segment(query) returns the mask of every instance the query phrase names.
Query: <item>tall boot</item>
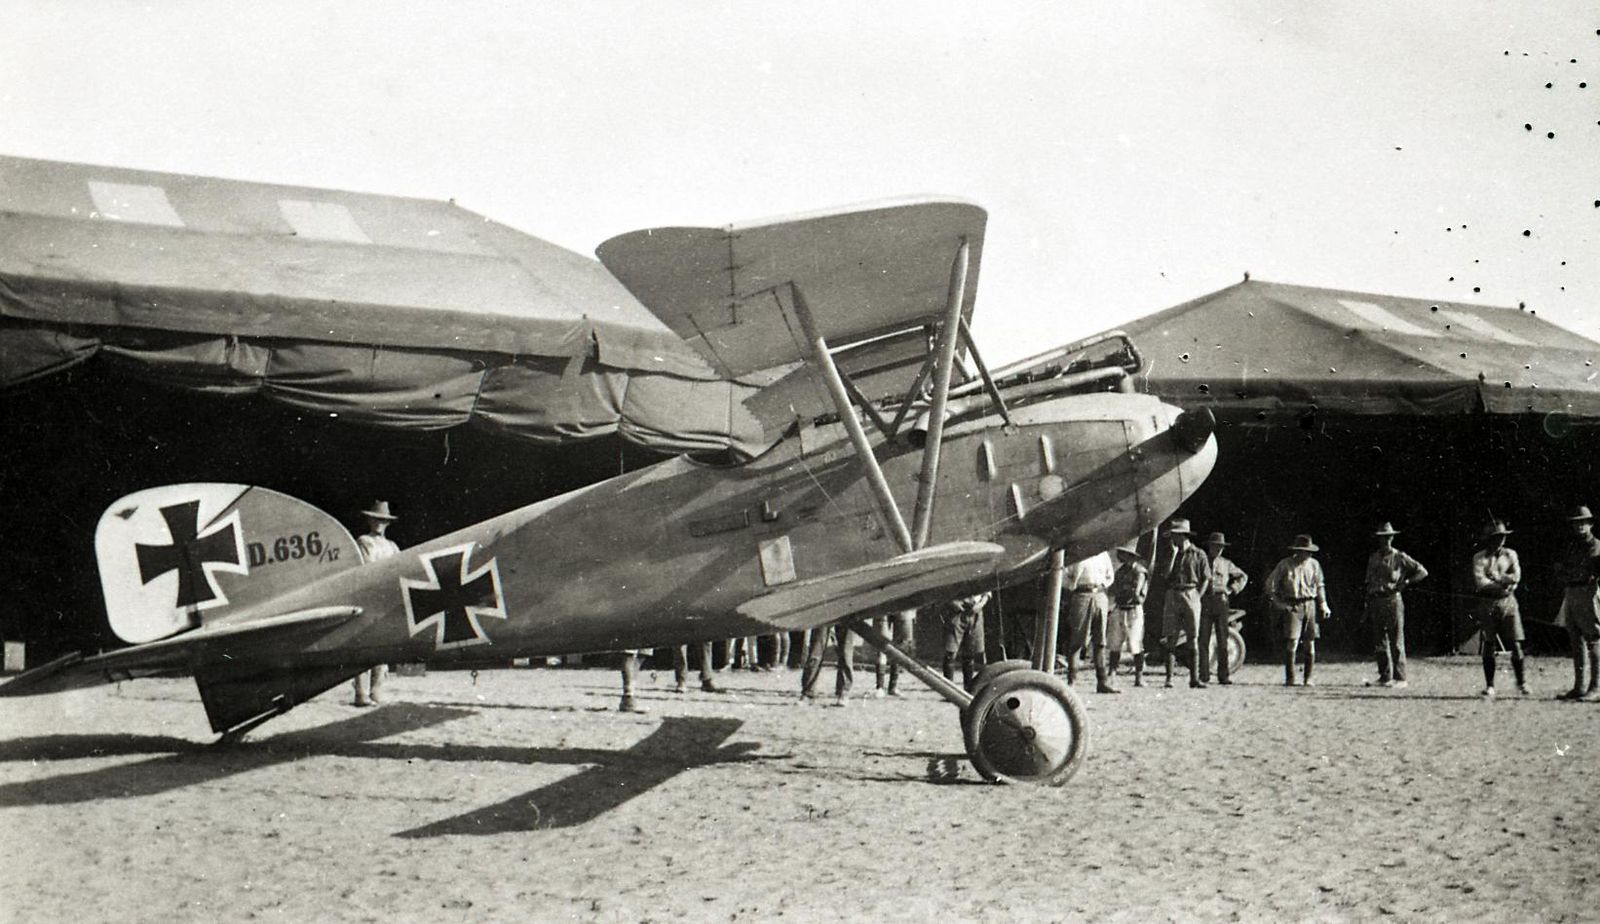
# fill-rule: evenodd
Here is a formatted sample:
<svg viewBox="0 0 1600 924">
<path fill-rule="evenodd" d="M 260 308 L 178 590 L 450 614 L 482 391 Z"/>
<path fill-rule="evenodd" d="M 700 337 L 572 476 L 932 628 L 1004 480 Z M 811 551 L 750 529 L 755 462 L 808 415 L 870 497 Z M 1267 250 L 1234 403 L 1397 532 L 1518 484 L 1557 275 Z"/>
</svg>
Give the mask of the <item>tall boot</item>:
<svg viewBox="0 0 1600 924">
<path fill-rule="evenodd" d="M 1170 689 L 1173 685 L 1173 679 L 1175 655 L 1174 650 L 1170 644 L 1165 647 L 1165 687 Z"/>
<path fill-rule="evenodd" d="M 1134 683 L 1134 687 L 1144 687 L 1144 682 L 1143 677 L 1145 666 L 1145 654 L 1142 652 L 1133 656 L 1134 674 L 1135 678 Z"/>
<path fill-rule="evenodd" d="M 1315 655 L 1314 650 L 1308 646 L 1306 653 L 1302 684 L 1305 686 L 1313 686 L 1312 676 L 1315 660 Z"/>
<path fill-rule="evenodd" d="M 1519 693 L 1527 695 L 1529 691 L 1525 681 L 1525 661 L 1520 651 L 1514 651 L 1511 660 L 1514 675 Z"/>
<path fill-rule="evenodd" d="M 1295 648 L 1291 643 L 1286 649 L 1284 654 L 1285 686 L 1295 686 Z"/>
<path fill-rule="evenodd" d="M 1189 655 L 1189 687 L 1194 688 L 1202 688 L 1208 685 L 1202 680 L 1197 672 L 1199 663 L 1199 649 L 1197 641 L 1191 638 L 1186 644 L 1186 650 Z"/>
<path fill-rule="evenodd" d="M 1588 665 L 1588 680 L 1585 692 L 1589 695 L 1595 694 L 1600 684 L 1600 640 L 1585 640 L 1582 645 Z"/>
<path fill-rule="evenodd" d="M 942 673 L 945 679 L 953 682 L 955 677 L 955 661 L 956 655 L 952 652 L 946 652 L 943 657 L 942 664 Z"/>
<path fill-rule="evenodd" d="M 1106 656 L 1103 647 L 1096 645 L 1093 650 L 1093 655 L 1097 684 L 1097 693 L 1120 693 L 1109 681 Z"/>
</svg>

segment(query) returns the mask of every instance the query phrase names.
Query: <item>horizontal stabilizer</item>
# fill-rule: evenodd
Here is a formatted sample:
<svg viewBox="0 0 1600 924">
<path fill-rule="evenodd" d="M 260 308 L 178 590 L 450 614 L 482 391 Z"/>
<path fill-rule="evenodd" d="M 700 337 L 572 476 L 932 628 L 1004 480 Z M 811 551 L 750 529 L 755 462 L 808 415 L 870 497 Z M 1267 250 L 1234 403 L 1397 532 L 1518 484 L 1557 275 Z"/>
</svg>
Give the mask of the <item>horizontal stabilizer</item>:
<svg viewBox="0 0 1600 924">
<path fill-rule="evenodd" d="M 329 628 L 361 614 L 361 608 L 354 606 L 331 606 L 236 622 L 218 622 L 184 634 L 91 657 L 73 654 L 25 672 L 0 686 L 0 697 L 51 693 L 165 673 L 189 673 L 202 655 L 254 647 L 305 632 Z"/>
<path fill-rule="evenodd" d="M 896 604 L 944 587 L 955 587 L 980 579 L 990 571 L 993 561 L 1004 551 L 999 545 L 983 542 L 953 542 L 924 548 L 888 560 L 782 586 L 747 601 L 739 607 L 740 614 L 785 631 L 804 630 L 832 623 L 853 615 L 901 608 Z"/>
</svg>

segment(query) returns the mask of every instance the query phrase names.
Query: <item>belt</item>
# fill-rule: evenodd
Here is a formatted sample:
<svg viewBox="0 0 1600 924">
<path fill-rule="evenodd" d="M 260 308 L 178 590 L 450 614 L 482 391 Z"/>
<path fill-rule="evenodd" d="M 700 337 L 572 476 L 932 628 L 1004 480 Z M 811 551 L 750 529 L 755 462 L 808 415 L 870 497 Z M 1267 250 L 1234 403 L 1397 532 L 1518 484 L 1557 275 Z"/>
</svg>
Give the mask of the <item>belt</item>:
<svg viewBox="0 0 1600 924">
<path fill-rule="evenodd" d="M 1190 584 L 1188 585 L 1172 585 L 1171 589 L 1181 591 L 1195 590 L 1200 585 L 1194 584 Z"/>
<path fill-rule="evenodd" d="M 1076 587 L 1072 589 L 1073 593 L 1104 593 L 1107 588 L 1098 586 L 1089 586 L 1087 587 Z"/>
<path fill-rule="evenodd" d="M 1374 591 L 1368 592 L 1368 597 L 1382 597 L 1396 595 L 1400 593 L 1400 590 L 1398 589 L 1383 591 Z"/>
<path fill-rule="evenodd" d="M 1287 602 L 1295 604 L 1315 601 L 1318 598 L 1312 597 L 1295 597 L 1293 598 L 1288 598 Z"/>
</svg>

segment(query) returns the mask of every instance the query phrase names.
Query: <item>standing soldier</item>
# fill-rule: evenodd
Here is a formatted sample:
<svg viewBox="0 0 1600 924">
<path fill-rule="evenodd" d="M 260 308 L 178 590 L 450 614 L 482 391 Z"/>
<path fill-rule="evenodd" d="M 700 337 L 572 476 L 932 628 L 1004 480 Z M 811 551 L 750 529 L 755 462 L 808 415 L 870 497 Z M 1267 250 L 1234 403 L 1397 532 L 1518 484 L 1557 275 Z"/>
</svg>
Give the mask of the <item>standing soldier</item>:
<svg viewBox="0 0 1600 924">
<path fill-rule="evenodd" d="M 1067 684 L 1075 683 L 1081 649 L 1088 642 L 1096 675 L 1098 693 L 1119 693 L 1108 681 L 1105 651 L 1106 627 L 1109 607 L 1107 592 L 1115 576 L 1114 566 L 1108 553 L 1100 552 L 1088 558 L 1071 564 L 1065 570 L 1063 585 L 1070 590 L 1067 615 L 1068 637 L 1068 663 Z"/>
<path fill-rule="evenodd" d="M 1320 549 L 1308 534 L 1300 534 L 1289 547 L 1291 554 L 1279 561 L 1267 579 L 1266 592 L 1280 614 L 1281 636 L 1284 640 L 1285 686 L 1295 686 L 1294 672 L 1297 650 L 1303 639 L 1306 653 L 1302 685 L 1313 686 L 1312 676 L 1315 660 L 1315 641 L 1320 635 L 1318 623 L 1331 617 L 1332 613 L 1326 601 L 1325 580 L 1320 563 L 1311 555 Z"/>
<path fill-rule="evenodd" d="M 1558 577 L 1563 583 L 1563 598 L 1555 623 L 1565 626 L 1569 636 L 1574 664 L 1575 677 L 1573 689 L 1558 697 L 1567 700 L 1584 699 L 1590 701 L 1596 699 L 1600 678 L 1600 589 L 1596 586 L 1600 575 L 1600 540 L 1591 534 L 1593 516 L 1587 506 L 1579 506 L 1568 520 L 1572 527 L 1573 537 L 1563 554 L 1558 567 Z"/>
<path fill-rule="evenodd" d="M 1365 582 L 1366 616 L 1372 627 L 1378 672 L 1377 685 L 1402 689 L 1407 686 L 1402 589 L 1427 578 L 1428 571 L 1412 557 L 1394 547 L 1393 538 L 1398 533 L 1389 522 L 1384 522 L 1374 534 L 1376 546 L 1367 563 Z"/>
<path fill-rule="evenodd" d="M 1231 685 L 1227 642 L 1231 610 L 1231 598 L 1241 592 L 1249 581 L 1246 573 L 1221 553 L 1228 544 L 1223 532 L 1212 532 L 1206 539 L 1206 554 L 1210 561 L 1210 579 L 1208 589 L 1202 597 L 1201 622 L 1198 650 L 1200 680 L 1204 683 L 1210 681 L 1211 639 L 1215 635 L 1217 676 L 1219 685 Z"/>
<path fill-rule="evenodd" d="M 913 650 L 915 645 L 914 637 L 916 610 L 910 609 L 882 619 L 879 624 L 879 631 L 889 634 L 883 626 L 883 622 L 887 622 L 892 630 L 892 642 L 903 650 Z M 898 663 L 888 662 L 887 656 L 880 653 L 876 666 L 877 690 L 888 696 L 897 697 L 902 695 L 899 689 L 900 667 Z"/>
<path fill-rule="evenodd" d="M 1127 648 L 1133 660 L 1135 674 L 1134 687 L 1143 687 L 1144 655 L 1144 604 L 1149 588 L 1149 570 L 1139 556 L 1135 542 L 1129 542 L 1115 549 L 1120 563 L 1114 577 L 1111 594 L 1115 609 L 1108 623 L 1107 646 L 1109 653 L 1109 675 L 1114 676 L 1119 668 L 1122 649 Z"/>
<path fill-rule="evenodd" d="M 398 518 L 390 512 L 389 502 L 380 499 L 362 513 L 368 528 L 367 533 L 357 538 L 357 544 L 364 562 L 374 562 L 398 555 L 400 551 L 398 545 L 386 536 L 386 529 Z M 378 664 L 358 674 L 352 681 L 354 692 L 354 705 L 360 707 L 380 704 L 382 687 L 387 673 L 387 664 Z"/>
<path fill-rule="evenodd" d="M 622 650 L 620 666 L 622 683 L 622 690 L 619 711 L 640 714 L 647 713 L 646 709 L 638 704 L 635 693 L 638 671 L 638 664 L 641 651 L 636 649 Z"/>
<path fill-rule="evenodd" d="M 1506 536 L 1512 532 L 1501 521 L 1490 521 L 1479 534 L 1481 548 L 1472 556 L 1472 575 L 1476 599 L 1474 608 L 1479 630 L 1485 680 L 1484 699 L 1493 699 L 1495 695 L 1494 680 L 1497 650 L 1502 646 L 1510 649 L 1512 665 L 1519 692 L 1526 696 L 1531 691 L 1526 687 L 1522 646 L 1524 633 L 1515 592 L 1520 582 L 1520 563 L 1516 552 L 1505 546 Z"/>
<path fill-rule="evenodd" d="M 1165 648 L 1165 688 L 1171 688 L 1177 639 L 1180 634 L 1185 638 L 1184 645 L 1189 657 L 1190 688 L 1203 688 L 1207 685 L 1197 674 L 1199 628 L 1202 596 L 1209 587 L 1210 564 L 1205 554 L 1190 541 L 1191 530 L 1188 519 L 1175 518 L 1168 527 L 1168 536 L 1172 551 L 1172 557 L 1165 574 L 1166 586 L 1163 610 L 1163 640 Z"/>
<path fill-rule="evenodd" d="M 956 660 L 959 655 L 965 689 L 970 691 L 977 675 L 986 664 L 986 651 L 984 637 L 983 611 L 990 598 L 990 593 L 980 593 L 972 596 L 954 599 L 942 605 L 940 613 L 944 634 L 942 673 L 947 680 L 953 680 Z"/>
</svg>

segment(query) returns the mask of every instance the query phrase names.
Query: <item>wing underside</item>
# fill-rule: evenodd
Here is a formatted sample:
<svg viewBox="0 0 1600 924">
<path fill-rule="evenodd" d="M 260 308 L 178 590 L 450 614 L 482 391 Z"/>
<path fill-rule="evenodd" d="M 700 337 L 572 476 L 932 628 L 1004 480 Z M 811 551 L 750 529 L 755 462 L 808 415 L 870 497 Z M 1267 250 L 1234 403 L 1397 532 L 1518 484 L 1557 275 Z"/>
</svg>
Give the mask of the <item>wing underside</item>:
<svg viewBox="0 0 1600 924">
<path fill-rule="evenodd" d="M 749 600 L 739 607 L 740 614 L 782 631 L 804 630 L 832 623 L 856 614 L 897 609 L 901 604 L 939 590 L 972 584 L 989 576 L 1003 547 L 990 543 L 969 541 L 934 545 L 887 560 L 820 577 L 781 586 Z"/>
</svg>

